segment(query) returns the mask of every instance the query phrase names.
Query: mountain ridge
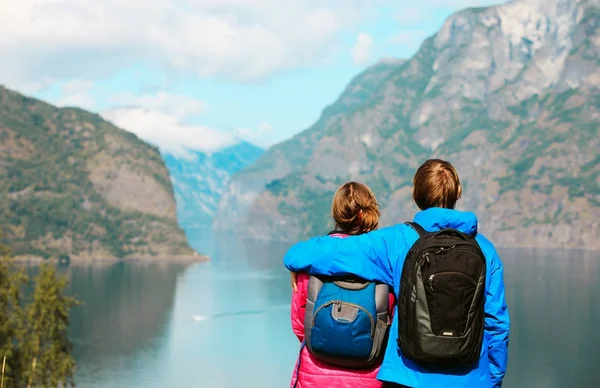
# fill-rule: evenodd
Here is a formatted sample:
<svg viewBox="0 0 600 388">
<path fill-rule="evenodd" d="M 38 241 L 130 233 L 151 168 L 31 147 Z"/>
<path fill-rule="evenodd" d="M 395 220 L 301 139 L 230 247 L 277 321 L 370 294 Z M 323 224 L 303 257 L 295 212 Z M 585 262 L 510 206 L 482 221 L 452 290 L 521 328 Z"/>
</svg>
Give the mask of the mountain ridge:
<svg viewBox="0 0 600 388">
<path fill-rule="evenodd" d="M 411 178 L 418 165 L 431 156 L 448 159 L 457 167 L 465 188 L 459 207 L 475 211 L 480 217 L 481 230 L 492 237 L 499 246 L 524 247 L 555 247 L 599 249 L 600 181 L 597 153 L 600 115 L 599 4 L 592 0 L 546 2 L 521 0 L 491 7 L 466 9 L 450 16 L 436 34 L 426 39 L 412 58 L 391 68 L 379 82 L 367 86 L 372 92 L 356 106 L 337 115 L 335 120 L 311 127 L 313 144 L 294 144 L 306 157 L 299 163 L 290 159 L 284 161 L 293 166 L 274 174 L 261 166 L 278 164 L 267 151 L 253 167 L 238 172 L 221 202 L 220 209 L 230 209 L 242 184 L 254 191 L 240 211 L 245 228 L 237 228 L 219 213 L 214 224 L 217 230 L 229 229 L 248 239 L 293 241 L 326 232 L 330 225 L 330 205 L 334 189 L 346 180 L 361 180 L 372 187 L 382 205 L 382 226 L 410 219 L 417 209 L 410 199 Z"/>
</svg>

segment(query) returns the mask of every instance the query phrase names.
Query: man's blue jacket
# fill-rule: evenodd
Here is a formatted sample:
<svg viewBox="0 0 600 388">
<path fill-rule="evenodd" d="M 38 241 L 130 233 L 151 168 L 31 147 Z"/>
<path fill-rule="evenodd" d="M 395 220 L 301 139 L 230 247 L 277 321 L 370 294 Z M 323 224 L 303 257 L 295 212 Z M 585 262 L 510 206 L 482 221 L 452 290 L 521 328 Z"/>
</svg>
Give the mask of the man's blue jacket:
<svg viewBox="0 0 600 388">
<path fill-rule="evenodd" d="M 399 316 L 396 309 L 382 366 L 378 375 L 379 380 L 417 388 L 424 387 L 429 388 L 466 387 L 470 388 L 501 387 L 503 378 L 506 372 L 509 329 L 509 315 L 505 299 L 503 272 L 503 265 L 492 243 L 482 235 L 477 233 L 477 219 L 474 213 L 440 208 L 432 208 L 416 213 L 414 221 L 428 231 L 435 231 L 445 228 L 453 228 L 475 236 L 486 258 L 487 267 L 486 288 L 484 341 L 479 362 L 470 370 L 445 371 L 441 373 L 424 369 L 410 360 L 404 357 L 397 344 Z M 340 239 L 324 236 L 297 243 L 287 253 L 284 259 L 284 264 L 290 271 L 333 276 L 354 274 L 371 281 L 381 281 L 393 286 L 396 295 L 399 294 L 401 274 L 405 258 L 409 250 L 418 238 L 417 232 L 408 225 L 400 224 L 361 235 Z"/>
</svg>

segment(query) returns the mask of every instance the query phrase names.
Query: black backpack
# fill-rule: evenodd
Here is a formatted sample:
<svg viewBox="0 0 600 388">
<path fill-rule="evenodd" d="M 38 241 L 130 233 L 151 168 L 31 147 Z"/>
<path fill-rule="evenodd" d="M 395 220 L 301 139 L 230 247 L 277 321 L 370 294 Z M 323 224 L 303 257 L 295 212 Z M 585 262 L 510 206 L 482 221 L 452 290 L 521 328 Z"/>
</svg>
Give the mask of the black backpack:
<svg viewBox="0 0 600 388">
<path fill-rule="evenodd" d="M 405 357 L 425 366 L 432 366 L 436 367 L 471 364 L 478 360 L 483 342 L 486 260 L 480 247 L 473 237 L 454 229 L 443 229 L 436 232 L 427 232 L 419 224 L 407 223 L 417 231 L 420 237 L 408 252 L 402 271 L 398 301 L 399 323 L 398 344 Z"/>
</svg>

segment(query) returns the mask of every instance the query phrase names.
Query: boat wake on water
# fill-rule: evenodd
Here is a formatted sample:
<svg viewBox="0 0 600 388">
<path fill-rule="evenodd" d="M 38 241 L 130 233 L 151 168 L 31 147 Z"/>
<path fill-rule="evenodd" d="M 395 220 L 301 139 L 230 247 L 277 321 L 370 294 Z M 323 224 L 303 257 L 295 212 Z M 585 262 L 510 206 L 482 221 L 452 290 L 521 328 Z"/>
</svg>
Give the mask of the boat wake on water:
<svg viewBox="0 0 600 388">
<path fill-rule="evenodd" d="M 290 306 L 286 304 L 287 305 L 283 305 L 273 306 L 272 308 L 256 310 L 245 310 L 234 312 L 227 312 L 210 315 L 194 315 L 191 319 L 196 322 L 204 321 L 209 320 L 228 317 L 234 316 L 247 315 L 252 315 L 267 314 L 272 312 L 281 310 L 285 309 L 289 309 Z"/>
</svg>

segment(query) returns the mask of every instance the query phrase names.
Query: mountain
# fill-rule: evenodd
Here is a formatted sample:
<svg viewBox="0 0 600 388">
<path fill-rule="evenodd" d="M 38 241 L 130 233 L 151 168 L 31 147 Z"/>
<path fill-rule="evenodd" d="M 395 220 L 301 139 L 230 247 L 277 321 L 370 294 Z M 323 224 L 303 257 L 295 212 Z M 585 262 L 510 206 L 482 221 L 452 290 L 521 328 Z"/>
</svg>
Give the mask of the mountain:
<svg viewBox="0 0 600 388">
<path fill-rule="evenodd" d="M 67 254 L 74 260 L 86 260 L 120 258 L 153 258 L 176 259 L 202 258 L 191 249 L 177 223 L 174 198 L 168 172 L 157 149 L 140 140 L 134 135 L 114 126 L 97 115 L 75 108 L 58 108 L 0 87 L 0 238 L 0 242 L 8 245 L 17 258 L 47 258 Z"/>
<path fill-rule="evenodd" d="M 488 235 L 500 246 L 523 247 L 559 247 L 600 249 L 600 167 L 598 126 L 600 121 L 600 0 L 520 0 L 498 6 L 466 9 L 449 17 L 437 34 L 425 40 L 416 54 L 408 61 L 387 65 L 383 71 L 374 66 L 365 72 L 373 81 L 360 86 L 365 92 L 351 104 L 328 115 L 328 108 L 314 126 L 268 151 L 252 166 L 239 172 L 233 179 L 219 206 L 213 228 L 233 230 L 243 238 L 294 241 L 326 232 L 330 227 L 330 204 L 336 186 L 348 180 L 357 180 L 369 184 L 375 192 L 382 207 L 382 226 L 410 219 L 417 210 L 411 199 L 411 179 L 417 167 L 427 158 L 440 157 L 450 160 L 458 169 L 464 188 L 460 208 L 475 211 L 479 216 L 480 230 Z M 242 217 L 232 222 L 231 211 Z"/>
<path fill-rule="evenodd" d="M 233 174 L 227 189 L 223 193 L 213 223 L 213 229 L 217 231 L 234 231 L 244 229 L 249 221 L 248 212 L 269 182 L 282 178 L 301 169 L 310 159 L 312 151 L 321 140 L 327 128 L 341 125 L 341 119 L 348 113 L 360 106 L 372 96 L 379 86 L 380 82 L 388 76 L 402 61 L 398 60 L 387 60 L 379 63 L 363 72 L 354 78 L 336 102 L 324 109 L 318 121 L 311 127 L 289 140 L 271 147 L 255 162 L 239 172 Z M 260 239 L 265 236 L 262 231 L 257 231 L 256 238 Z M 246 232 L 253 234 L 254 229 L 250 228 Z"/>
<path fill-rule="evenodd" d="M 169 154 L 164 154 L 163 159 L 169 171 L 175 195 L 179 225 L 186 230 L 198 227 L 209 226 L 217 208 L 219 200 L 229 181 L 231 174 L 254 162 L 264 151 L 260 148 L 243 141 L 239 143 L 211 153 L 206 153 L 198 151 L 189 151 L 191 157 L 179 157 Z"/>
</svg>

